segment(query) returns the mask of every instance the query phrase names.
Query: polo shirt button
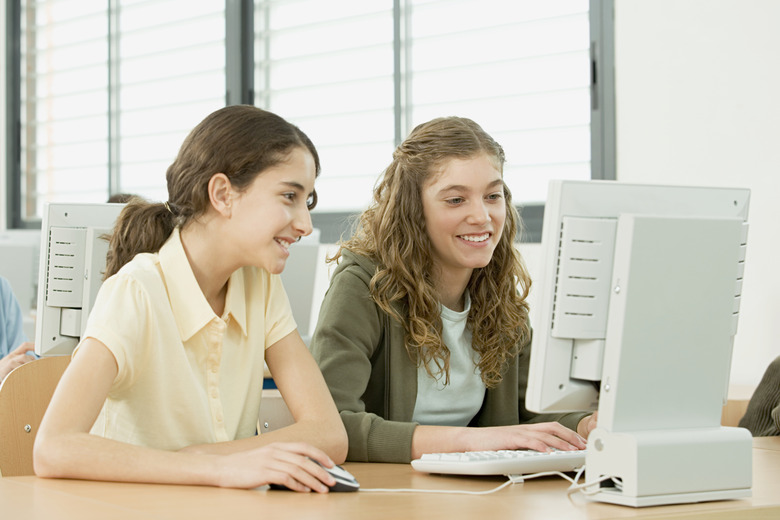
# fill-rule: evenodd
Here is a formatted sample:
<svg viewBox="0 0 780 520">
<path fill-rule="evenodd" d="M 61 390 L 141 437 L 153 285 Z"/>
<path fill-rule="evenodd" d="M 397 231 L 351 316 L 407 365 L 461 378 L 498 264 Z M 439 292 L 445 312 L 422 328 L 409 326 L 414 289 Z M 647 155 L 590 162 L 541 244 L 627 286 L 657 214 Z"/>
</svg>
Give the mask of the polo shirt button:
<svg viewBox="0 0 780 520">
<path fill-rule="evenodd" d="M 218 393 L 216 389 L 212 389 L 211 393 L 211 397 L 216 398 L 217 398 Z"/>
</svg>

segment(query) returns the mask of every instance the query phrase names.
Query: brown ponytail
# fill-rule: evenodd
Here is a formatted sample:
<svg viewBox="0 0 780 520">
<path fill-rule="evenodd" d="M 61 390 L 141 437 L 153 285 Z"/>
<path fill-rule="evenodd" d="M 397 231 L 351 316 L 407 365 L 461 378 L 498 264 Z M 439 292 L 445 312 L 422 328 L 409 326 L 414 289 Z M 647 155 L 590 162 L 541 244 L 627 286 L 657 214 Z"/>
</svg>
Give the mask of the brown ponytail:
<svg viewBox="0 0 780 520">
<path fill-rule="evenodd" d="M 152 203 L 138 197 L 133 197 L 122 210 L 115 225 L 114 231 L 110 237 L 106 268 L 104 280 L 114 274 L 137 254 L 147 252 L 155 252 L 160 249 L 172 232 L 175 226 L 175 217 L 163 203 Z"/>
</svg>

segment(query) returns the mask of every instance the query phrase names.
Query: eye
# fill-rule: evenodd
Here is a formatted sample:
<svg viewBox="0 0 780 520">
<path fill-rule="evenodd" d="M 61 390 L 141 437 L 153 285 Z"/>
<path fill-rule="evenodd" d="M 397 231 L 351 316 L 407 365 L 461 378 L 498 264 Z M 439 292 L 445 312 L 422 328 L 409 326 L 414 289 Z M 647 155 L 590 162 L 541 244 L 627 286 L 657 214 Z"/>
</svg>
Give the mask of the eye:
<svg viewBox="0 0 780 520">
<path fill-rule="evenodd" d="M 449 205 L 455 206 L 460 204 L 464 201 L 463 197 L 452 197 L 444 200 Z"/>
<path fill-rule="evenodd" d="M 296 193 L 294 192 L 286 192 L 282 194 L 283 197 L 289 201 L 294 201 L 296 198 Z"/>
<path fill-rule="evenodd" d="M 503 199 L 503 193 L 499 192 L 489 194 L 486 198 L 490 201 L 494 202 Z"/>
<path fill-rule="evenodd" d="M 306 200 L 306 204 L 308 209 L 310 211 L 316 207 L 318 200 L 317 192 L 313 191 L 308 197 Z"/>
</svg>

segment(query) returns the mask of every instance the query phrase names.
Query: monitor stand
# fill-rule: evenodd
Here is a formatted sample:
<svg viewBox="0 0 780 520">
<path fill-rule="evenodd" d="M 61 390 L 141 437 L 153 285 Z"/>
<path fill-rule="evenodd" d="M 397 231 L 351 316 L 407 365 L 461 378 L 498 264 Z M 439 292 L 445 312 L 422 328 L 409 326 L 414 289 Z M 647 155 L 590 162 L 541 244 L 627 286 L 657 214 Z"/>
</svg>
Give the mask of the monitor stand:
<svg viewBox="0 0 780 520">
<path fill-rule="evenodd" d="M 746 429 L 721 427 L 720 420 L 729 380 L 733 337 L 736 332 L 737 287 L 740 283 L 747 229 L 741 219 L 637 216 L 623 215 L 618 222 L 599 401 L 598 427 L 589 435 L 586 462 L 586 483 L 608 477 L 592 496 L 593 500 L 637 507 L 750 497 L 752 478 L 752 436 Z"/>
<path fill-rule="evenodd" d="M 610 480 L 603 482 L 597 493 L 589 496 L 592 500 L 636 507 L 742 498 L 751 496 L 752 468 L 752 437 L 746 429 L 722 427 L 718 428 L 665 431 L 661 430 L 613 433 L 597 428 L 589 437 L 586 459 L 586 481 L 592 481 L 601 476 L 619 475 L 617 482 Z"/>
</svg>

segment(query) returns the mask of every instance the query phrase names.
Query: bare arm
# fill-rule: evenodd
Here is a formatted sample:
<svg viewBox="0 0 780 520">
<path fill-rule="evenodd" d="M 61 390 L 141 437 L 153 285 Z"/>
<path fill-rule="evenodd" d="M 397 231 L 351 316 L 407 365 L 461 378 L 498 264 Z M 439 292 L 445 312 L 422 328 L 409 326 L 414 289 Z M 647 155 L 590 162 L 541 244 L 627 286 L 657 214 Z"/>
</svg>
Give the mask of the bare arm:
<svg viewBox="0 0 780 520">
<path fill-rule="evenodd" d="M 324 379 L 317 365 L 297 331 L 294 331 L 273 345 L 267 348 L 265 358 L 276 384 L 296 422 L 292 425 L 254 437 L 229 442 L 195 446 L 187 449 L 205 453 L 226 454 L 244 450 L 278 441 L 304 442 L 312 445 L 328 454 L 334 462 L 341 464 L 346 458 L 348 441 L 345 429 Z"/>
<path fill-rule="evenodd" d="M 278 483 L 300 491 L 327 491 L 323 484 L 333 484 L 333 479 L 308 457 L 328 464 L 330 460 L 322 451 L 302 443 L 274 444 L 231 455 L 173 452 L 131 445 L 89 434 L 117 373 L 115 358 L 101 342 L 88 337 L 80 348 L 56 389 L 37 436 L 34 449 L 34 469 L 39 476 L 99 480 L 210 485 L 228 487 L 252 488 L 271 483 Z"/>
<path fill-rule="evenodd" d="M 320 370 L 297 331 L 296 331 L 267 349 L 266 360 L 275 382 L 296 422 L 291 426 L 262 435 L 270 440 L 284 439 L 307 442 L 323 450 L 337 463 L 342 463 L 346 458 L 348 447 L 348 440 L 345 428 Z"/>
</svg>

